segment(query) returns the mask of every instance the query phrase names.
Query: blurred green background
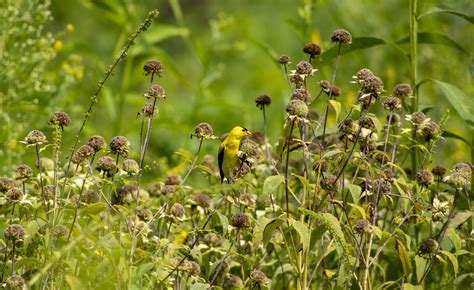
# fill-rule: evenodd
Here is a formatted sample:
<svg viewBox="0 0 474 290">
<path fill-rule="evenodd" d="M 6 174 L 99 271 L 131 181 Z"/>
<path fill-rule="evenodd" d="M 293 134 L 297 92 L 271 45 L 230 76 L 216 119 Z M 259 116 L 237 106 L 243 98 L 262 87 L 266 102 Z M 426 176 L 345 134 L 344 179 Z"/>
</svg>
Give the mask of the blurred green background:
<svg viewBox="0 0 474 290">
<path fill-rule="evenodd" d="M 34 154 L 18 142 L 32 129 L 43 130 L 52 140 L 52 129 L 47 124 L 49 114 L 55 111 L 67 111 L 73 120 L 72 126 L 65 129 L 63 155 L 65 159 L 98 82 L 133 32 L 152 9 L 158 9 L 160 14 L 148 31 L 141 35 L 100 95 L 92 116 L 81 137 L 83 143 L 90 135 L 99 134 L 109 140 L 116 135 L 124 135 L 132 141 L 133 157 L 138 158 L 138 144 L 141 119 L 137 115 L 144 103 L 149 80 L 143 73 L 143 64 L 149 58 L 160 59 L 165 65 L 165 76 L 155 81 L 166 89 L 167 99 L 158 101 L 159 115 L 155 120 L 147 158 L 148 163 L 157 162 L 151 170 L 160 175 L 165 173 L 161 164 L 168 160 L 172 167 L 179 163 L 181 157 L 173 153 L 181 149 L 193 152 L 197 149 L 198 141 L 189 137 L 198 122 L 209 122 L 218 136 L 236 125 L 242 125 L 253 131 L 262 131 L 262 114 L 254 104 L 255 96 L 265 93 L 273 97 L 273 102 L 268 111 L 270 141 L 275 142 L 282 133 L 285 117 L 284 110 L 290 94 L 282 69 L 276 60 L 281 53 L 289 55 L 294 65 L 307 57 L 302 52 L 303 45 L 311 41 L 319 43 L 324 51 L 332 47 L 330 36 L 335 29 L 343 28 L 351 32 L 353 37 L 375 37 L 394 43 L 409 35 L 409 1 L 381 1 L 237 0 L 233 1 L 211 0 L 204 1 L 90 0 L 53 1 L 49 7 L 47 1 L 5 0 L 2 5 L 2 30 L 0 42 L 0 93 L 2 109 L 1 124 L 1 175 L 9 175 L 11 168 L 21 163 L 33 164 Z M 447 45 L 419 44 L 419 79 L 437 79 L 457 86 L 469 96 L 473 96 L 471 55 L 474 44 L 472 40 L 472 23 L 449 14 L 430 14 L 419 21 L 419 31 L 445 34 L 454 42 Z M 352 74 L 367 66 L 384 81 L 388 96 L 396 83 L 409 82 L 409 62 L 407 57 L 391 45 L 379 45 L 343 55 L 340 61 L 336 83 L 342 90 L 341 101 L 347 109 L 355 100 L 358 88 L 350 83 Z M 427 83 L 420 88 L 420 108 L 433 107 L 428 116 L 438 122 L 447 109 L 452 110 L 446 129 L 471 141 L 470 128 L 455 112 L 439 88 Z M 458 140 L 449 139 L 441 144 L 435 162 L 450 165 L 470 158 L 470 146 Z M 453 1 L 419 1 L 419 13 L 441 4 L 470 15 L 474 13 L 471 0 Z M 327 58 L 313 63 L 319 71 L 308 86 L 313 94 L 319 89 L 317 81 L 331 78 L 333 60 Z M 216 155 L 218 140 L 204 143 L 204 151 Z M 311 108 L 321 113 L 325 104 L 320 102 Z M 43 40 L 32 43 L 39 35 Z M 15 14 L 11 7 L 16 7 L 19 13 Z M 408 46 L 401 44 L 402 49 L 408 50 Z"/>
</svg>

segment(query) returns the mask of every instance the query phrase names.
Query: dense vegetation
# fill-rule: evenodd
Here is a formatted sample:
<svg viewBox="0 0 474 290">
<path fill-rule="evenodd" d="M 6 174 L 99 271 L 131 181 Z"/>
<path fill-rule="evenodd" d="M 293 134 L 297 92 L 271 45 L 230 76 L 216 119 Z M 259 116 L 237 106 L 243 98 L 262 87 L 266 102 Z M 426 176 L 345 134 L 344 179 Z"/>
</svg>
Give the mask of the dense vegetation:
<svg viewBox="0 0 474 290">
<path fill-rule="evenodd" d="M 154 10 L 155 1 L 24 1 L 6 0 L 0 7 L 2 18 L 0 88 L 1 115 L 0 240 L 1 285 L 9 289 L 115 289 L 261 289 L 398 288 L 409 289 L 470 287 L 472 280 L 472 147 L 474 119 L 472 77 L 469 35 L 473 20 L 468 2 L 459 1 L 453 9 L 438 3 L 400 2 L 389 9 L 343 1 L 258 1 L 238 4 L 222 1 L 199 2 L 170 0 Z M 229 132 L 235 126 L 247 127 L 237 152 L 218 157 L 219 144 L 236 136 Z M 220 157 L 237 159 L 237 164 L 221 184 Z"/>
</svg>

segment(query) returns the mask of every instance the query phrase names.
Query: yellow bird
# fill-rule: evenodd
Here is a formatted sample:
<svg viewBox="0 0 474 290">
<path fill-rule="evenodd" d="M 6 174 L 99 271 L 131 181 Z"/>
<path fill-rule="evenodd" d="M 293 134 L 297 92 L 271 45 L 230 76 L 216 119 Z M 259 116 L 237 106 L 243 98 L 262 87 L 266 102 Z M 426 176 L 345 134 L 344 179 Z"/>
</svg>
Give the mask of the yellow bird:
<svg viewBox="0 0 474 290">
<path fill-rule="evenodd" d="M 234 171 L 238 164 L 239 156 L 239 147 L 242 139 L 248 136 L 252 133 L 245 128 L 238 126 L 232 129 L 227 136 L 223 141 L 220 146 L 218 156 L 218 162 L 221 180 L 221 183 L 223 183 L 225 177 L 229 183 L 233 182 L 234 175 Z"/>
</svg>

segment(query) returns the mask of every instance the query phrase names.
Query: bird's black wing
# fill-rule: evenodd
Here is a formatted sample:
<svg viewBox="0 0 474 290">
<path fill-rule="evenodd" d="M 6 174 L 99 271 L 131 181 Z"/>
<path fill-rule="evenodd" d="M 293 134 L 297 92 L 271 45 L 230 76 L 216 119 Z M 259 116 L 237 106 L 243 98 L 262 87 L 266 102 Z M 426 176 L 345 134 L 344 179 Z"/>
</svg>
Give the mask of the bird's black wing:
<svg viewBox="0 0 474 290">
<path fill-rule="evenodd" d="M 221 182 L 222 184 L 225 176 L 222 168 L 223 164 L 224 154 L 225 149 L 225 145 L 221 145 L 220 150 L 219 148 L 218 159 L 218 163 L 220 174 L 221 180 Z"/>
</svg>

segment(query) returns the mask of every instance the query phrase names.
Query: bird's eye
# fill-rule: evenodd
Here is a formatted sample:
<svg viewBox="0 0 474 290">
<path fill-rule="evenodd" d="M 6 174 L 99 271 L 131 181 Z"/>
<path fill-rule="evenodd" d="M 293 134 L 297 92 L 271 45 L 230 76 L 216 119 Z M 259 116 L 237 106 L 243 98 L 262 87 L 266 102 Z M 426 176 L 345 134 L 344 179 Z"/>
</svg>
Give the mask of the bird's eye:
<svg viewBox="0 0 474 290">
<path fill-rule="evenodd" d="M 247 132 L 248 130 L 245 128 L 242 129 L 243 132 Z"/>
</svg>

